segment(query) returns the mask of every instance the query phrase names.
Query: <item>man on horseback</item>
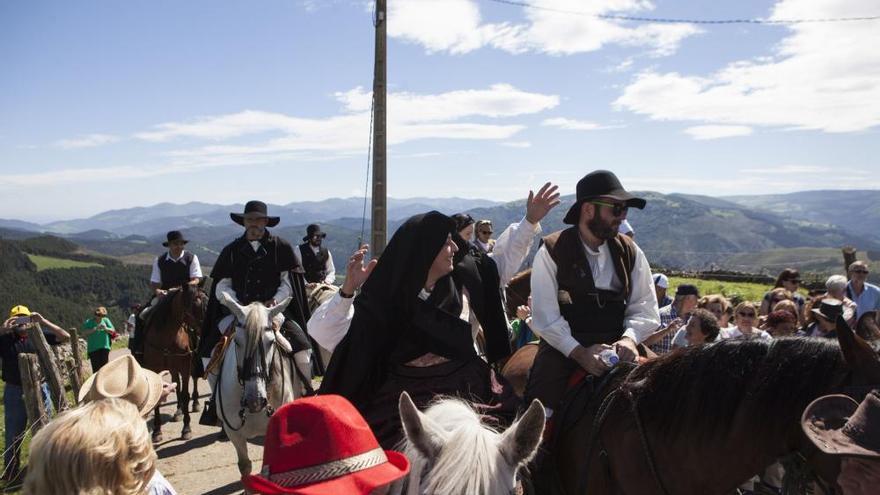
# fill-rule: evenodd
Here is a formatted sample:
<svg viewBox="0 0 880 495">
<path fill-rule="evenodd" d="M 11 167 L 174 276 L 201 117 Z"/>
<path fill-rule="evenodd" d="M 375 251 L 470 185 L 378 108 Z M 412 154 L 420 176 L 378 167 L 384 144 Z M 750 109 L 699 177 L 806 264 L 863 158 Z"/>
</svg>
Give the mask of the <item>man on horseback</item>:
<svg viewBox="0 0 880 495">
<path fill-rule="evenodd" d="M 307 286 L 313 286 L 317 284 L 326 284 L 330 285 L 334 283 L 336 273 L 332 255 L 327 248 L 322 246 L 322 242 L 326 235 L 317 224 L 310 224 L 307 228 L 307 233 L 303 241 L 294 252 L 300 266 L 304 269 Z"/>
<path fill-rule="evenodd" d="M 140 357 L 143 353 L 145 324 L 153 308 L 172 291 L 176 291 L 184 285 L 198 285 L 203 275 L 198 257 L 194 253 L 185 250 L 185 245 L 189 242 L 180 231 L 168 231 L 163 246 L 168 248 L 167 252 L 156 257 L 153 262 L 150 280 L 150 288 L 153 294 L 151 301 L 139 314 L 135 322 L 135 330 L 130 341 L 130 349 L 135 356 Z"/>
<path fill-rule="evenodd" d="M 211 277 L 214 281 L 199 354 L 206 368 L 213 351 L 221 336 L 234 328 L 234 317 L 219 306 L 227 304 L 225 295 L 244 307 L 256 301 L 270 307 L 287 298 L 293 297 L 286 311 L 276 316 L 275 322 L 292 345 L 296 367 L 307 387 L 311 379 L 311 345 L 304 331 L 307 312 L 304 290 L 304 280 L 292 247 L 287 241 L 270 233 L 266 228 L 276 226 L 280 220 L 278 216 L 268 216 L 266 203 L 258 201 L 250 201 L 245 205 L 244 214 L 230 213 L 232 220 L 245 228 L 245 233 L 223 248 L 211 273 Z"/>
<path fill-rule="evenodd" d="M 620 224 L 625 218 L 629 207 L 644 208 L 646 202 L 624 190 L 616 176 L 608 171 L 599 170 L 588 174 L 578 182 L 575 202 L 564 218 L 565 223 L 573 226 L 546 237 L 534 260 L 532 279 L 532 327 L 543 336 L 529 379 L 525 395 L 528 400 L 537 398 L 545 405 L 549 418 L 562 399 L 572 372 L 579 366 L 595 377 L 603 375 L 610 367 L 602 360 L 602 352 L 615 351 L 621 361 L 634 361 L 637 356 L 636 346 L 659 327 L 660 321 L 650 268 L 643 252 L 630 238 L 617 232 Z"/>
</svg>

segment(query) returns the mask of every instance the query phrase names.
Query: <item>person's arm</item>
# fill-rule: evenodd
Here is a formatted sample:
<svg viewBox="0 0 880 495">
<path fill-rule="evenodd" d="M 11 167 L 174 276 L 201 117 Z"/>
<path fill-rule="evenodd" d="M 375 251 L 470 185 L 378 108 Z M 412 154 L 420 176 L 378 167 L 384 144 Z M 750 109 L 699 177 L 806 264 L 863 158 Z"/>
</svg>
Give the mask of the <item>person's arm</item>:
<svg viewBox="0 0 880 495">
<path fill-rule="evenodd" d="M 580 343 L 572 336 L 570 326 L 560 312 L 558 301 L 558 285 L 556 279 L 556 266 L 544 245 L 538 251 L 534 260 L 531 281 L 532 309 L 532 328 L 541 333 L 545 341 L 565 356 L 569 356 Z"/>
<path fill-rule="evenodd" d="M 104 317 L 102 318 L 102 322 L 104 325 L 104 329 L 107 330 L 115 330 L 115 329 L 111 321 L 108 317 Z"/>
<path fill-rule="evenodd" d="M 649 336 L 660 326 L 660 316 L 650 268 L 647 260 L 641 249 L 636 246 L 636 258 L 634 267 L 631 273 L 631 291 L 624 316 L 624 332 L 623 337 L 629 338 L 636 344 L 643 342 Z"/>
<path fill-rule="evenodd" d="M 330 300 L 325 302 L 315 309 L 307 323 L 307 333 L 322 347 L 332 353 L 335 348 L 347 333 L 354 314 L 353 297 L 345 298 L 338 292 Z"/>
<path fill-rule="evenodd" d="M 190 267 L 189 275 L 190 279 L 188 283 L 191 285 L 199 285 L 200 281 L 203 276 L 203 274 L 198 257 L 193 253 L 193 258 Z"/>
<path fill-rule="evenodd" d="M 335 281 L 336 273 L 335 267 L 332 255 L 328 249 L 328 258 L 325 266 L 326 275 L 323 283 L 332 285 Z"/>
<path fill-rule="evenodd" d="M 157 296 L 161 294 L 161 274 L 158 263 L 158 257 L 153 260 L 149 286 L 153 294 Z"/>
<path fill-rule="evenodd" d="M 501 288 L 506 286 L 519 270 L 530 251 L 534 241 L 535 236 L 541 233 L 540 223 L 531 223 L 525 216 L 519 223 L 508 226 L 496 240 L 495 246 L 490 254 L 498 267 Z"/>
<path fill-rule="evenodd" d="M 98 325 L 96 323 L 93 327 L 88 327 L 89 321 L 94 321 L 90 318 L 85 321 L 82 326 L 80 336 L 83 337 L 87 337 L 92 334 L 97 330 Z"/>
<path fill-rule="evenodd" d="M 236 296 L 236 294 L 232 286 L 232 278 L 221 278 L 217 283 L 215 292 L 215 296 L 218 301 L 225 306 L 226 304 L 226 298 L 222 296 L 225 294 L 227 296 L 232 300 L 240 304 Z"/>
<path fill-rule="evenodd" d="M 678 318 L 669 323 L 670 324 L 655 331 L 646 337 L 641 343 L 647 346 L 651 346 L 661 341 L 665 336 L 671 332 L 677 332 L 681 327 L 682 321 Z"/>
<path fill-rule="evenodd" d="M 292 293 L 292 289 L 289 272 L 285 271 L 280 273 L 280 284 L 272 300 L 266 302 L 266 306 L 272 306 L 290 297 Z"/>
</svg>

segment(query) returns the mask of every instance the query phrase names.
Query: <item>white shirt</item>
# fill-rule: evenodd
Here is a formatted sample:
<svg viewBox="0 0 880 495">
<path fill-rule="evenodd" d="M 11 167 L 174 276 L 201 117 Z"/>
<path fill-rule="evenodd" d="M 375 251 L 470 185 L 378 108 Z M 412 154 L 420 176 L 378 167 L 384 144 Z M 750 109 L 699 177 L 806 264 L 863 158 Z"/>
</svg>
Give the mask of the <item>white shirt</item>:
<svg viewBox="0 0 880 495">
<path fill-rule="evenodd" d="M 190 265 L 189 274 L 189 279 L 197 278 L 201 278 L 203 275 L 197 255 L 193 254 L 193 259 Z M 160 257 L 156 257 L 153 262 L 150 282 L 156 284 L 161 284 L 161 274 L 158 263 Z M 178 258 L 173 258 L 169 252 L 165 254 L 165 258 L 171 261 L 183 263 L 183 258 L 186 252 L 185 249 Z"/>
<path fill-rule="evenodd" d="M 561 315 L 558 302 L 558 285 L 556 279 L 557 268 L 546 247 L 542 246 L 538 251 L 534 261 L 531 281 L 532 299 L 532 328 L 541 335 L 544 340 L 567 357 L 579 344 L 572 335 L 570 325 Z M 636 343 L 640 343 L 653 333 L 660 325 L 659 311 L 650 268 L 645 255 L 639 247 L 635 246 L 636 260 L 630 277 L 632 286 L 624 316 L 624 332 L 622 336 L 632 338 Z M 608 246 L 606 241 L 595 252 L 582 243 L 590 266 L 596 288 L 617 291 L 623 288 L 615 272 Z"/>
<path fill-rule="evenodd" d="M 721 329 L 719 335 L 720 339 L 747 339 L 745 338 L 759 339 L 772 340 L 772 336 L 765 331 L 756 328 L 752 328 L 752 333 L 750 337 L 746 337 L 737 326 L 732 326 L 727 328 Z"/>
<path fill-rule="evenodd" d="M 288 271 L 279 272 L 280 284 L 273 299 L 279 303 L 292 295 L 292 288 Z M 241 302 L 237 299 L 236 294 L 232 286 L 232 282 L 231 278 L 224 278 L 217 282 L 216 297 L 218 301 L 225 305 L 225 299 L 221 295 L 225 293 L 234 301 L 241 305 Z M 249 241 L 255 252 L 260 248 L 260 241 Z"/>
<path fill-rule="evenodd" d="M 496 241 L 493 252 L 488 254 L 496 263 L 499 273 L 501 287 L 506 286 L 510 279 L 516 274 L 530 250 L 536 234 L 541 232 L 540 224 L 533 224 L 524 218 L 517 224 L 511 224 Z M 307 324 L 307 332 L 324 348 L 331 353 L 346 334 L 354 314 L 354 309 L 352 305 L 353 298 L 343 298 L 338 293 L 314 310 Z M 474 313 L 470 311 L 466 293 L 464 294 L 462 319 L 470 322 L 473 336 L 480 327 Z"/>
<path fill-rule="evenodd" d="M 328 249 L 328 258 L 325 264 L 325 269 L 326 275 L 323 281 L 326 284 L 334 284 L 336 275 L 335 270 L 335 266 L 333 260 L 332 254 Z M 301 268 L 303 266 L 302 255 L 298 246 L 293 250 L 296 259 Z M 315 247 L 309 243 L 308 245 L 316 255 L 320 252 L 320 247 Z"/>
</svg>

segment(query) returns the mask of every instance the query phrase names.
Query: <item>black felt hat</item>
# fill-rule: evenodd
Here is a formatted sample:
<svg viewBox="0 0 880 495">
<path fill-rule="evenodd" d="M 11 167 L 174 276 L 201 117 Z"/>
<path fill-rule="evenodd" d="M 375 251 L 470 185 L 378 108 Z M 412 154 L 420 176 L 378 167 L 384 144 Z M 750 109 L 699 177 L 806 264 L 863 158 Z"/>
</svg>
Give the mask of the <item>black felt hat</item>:
<svg viewBox="0 0 880 495">
<path fill-rule="evenodd" d="M 240 225 L 244 225 L 244 218 L 265 218 L 268 220 L 267 227 L 275 227 L 280 222 L 280 218 L 276 216 L 267 216 L 267 205 L 260 201 L 253 200 L 246 203 L 243 214 L 234 213 L 230 213 L 231 220 Z"/>
<path fill-rule="evenodd" d="M 161 244 L 165 247 L 168 247 L 170 243 L 176 241 L 180 240 L 185 244 L 189 242 L 188 240 L 184 238 L 183 234 L 179 231 L 173 230 L 175 231 L 169 231 L 166 235 L 167 240 Z"/>
<path fill-rule="evenodd" d="M 316 224 L 311 224 L 307 226 L 307 233 L 305 237 L 303 237 L 303 241 L 307 241 L 315 235 L 319 235 L 322 239 L 326 237 L 326 233 L 322 231 L 320 225 Z"/>
<path fill-rule="evenodd" d="M 572 225 L 578 224 L 581 205 L 588 200 L 600 197 L 606 197 L 625 202 L 626 206 L 641 209 L 645 207 L 646 201 L 633 195 L 625 190 L 615 174 L 606 170 L 598 170 L 585 175 L 576 185 L 576 200 L 563 219 L 564 223 Z"/>
</svg>

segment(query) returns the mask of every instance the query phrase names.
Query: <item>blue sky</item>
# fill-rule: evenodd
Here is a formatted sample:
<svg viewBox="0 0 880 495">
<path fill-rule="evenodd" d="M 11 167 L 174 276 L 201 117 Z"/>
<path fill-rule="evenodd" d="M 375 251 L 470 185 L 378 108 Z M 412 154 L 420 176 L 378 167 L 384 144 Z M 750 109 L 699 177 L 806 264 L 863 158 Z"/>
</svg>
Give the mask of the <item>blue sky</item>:
<svg viewBox="0 0 880 495">
<path fill-rule="evenodd" d="M 825 188 L 880 188 L 878 156 L 880 149 L 880 21 L 762 26 L 748 25 L 641 24 L 499 4 L 488 0 L 389 0 L 389 194 L 394 197 L 453 196 L 511 200 L 549 179 L 569 194 L 580 176 L 598 167 L 615 170 L 628 188 L 715 195 L 766 193 Z M 44 221 L 86 216 L 105 210 L 170 201 L 236 202 L 256 198 L 278 203 L 362 194 L 366 162 L 373 49 L 370 2 L 360 0 L 166 1 L 12 1 L 0 2 L 0 107 L 0 217 Z M 616 0 L 534 0 L 533 5 L 580 12 L 684 18 L 806 18 L 880 15 L 880 7 L 868 0 L 798 0 L 735 2 Z"/>
</svg>

